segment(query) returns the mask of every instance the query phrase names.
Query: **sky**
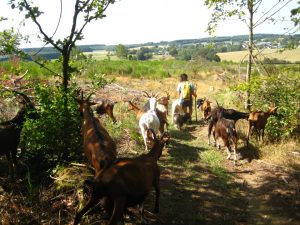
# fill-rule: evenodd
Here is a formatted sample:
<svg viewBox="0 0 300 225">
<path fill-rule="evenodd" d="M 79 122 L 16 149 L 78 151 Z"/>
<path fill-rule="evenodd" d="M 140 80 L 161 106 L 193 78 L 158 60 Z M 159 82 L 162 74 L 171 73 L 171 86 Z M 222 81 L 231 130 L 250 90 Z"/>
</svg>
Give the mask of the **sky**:
<svg viewBox="0 0 300 225">
<path fill-rule="evenodd" d="M 210 17 L 211 11 L 203 4 L 204 0 L 120 0 L 110 6 L 106 12 L 106 18 L 92 22 L 83 30 L 84 40 L 75 43 L 78 44 L 104 44 L 108 45 L 125 44 L 136 44 L 150 42 L 170 41 L 182 39 L 196 39 L 210 37 L 206 30 Z M 13 26 L 22 34 L 30 36 L 31 43 L 22 43 L 22 47 L 39 47 L 44 44 L 36 37 L 38 33 L 37 25 L 27 21 L 24 26 L 19 24 L 24 15 L 20 14 L 17 10 L 12 10 L 8 4 L 8 0 L 0 0 L 0 16 L 7 17 L 10 19 L 0 23 L 0 30 Z M 60 11 L 60 0 L 34 0 L 44 13 L 39 19 L 40 23 L 47 34 L 51 37 L 54 32 L 58 22 Z M 66 37 L 70 32 L 72 19 L 74 10 L 74 0 L 63 0 L 62 17 L 60 25 L 58 30 L 55 34 L 54 39 Z M 219 24 L 215 36 L 228 36 L 248 34 L 248 29 L 245 23 L 235 19 L 229 19 Z M 282 34 L 286 33 L 285 27 L 293 27 L 292 22 L 286 21 L 283 23 L 278 23 L 274 25 L 270 23 L 265 23 L 255 29 L 255 33 L 265 33 Z M 287 20 L 290 18 L 290 10 L 297 7 L 297 0 L 292 0 L 276 16 L 285 16 Z M 265 12 L 273 6 L 276 1 L 272 0 L 264 0 L 260 8 Z M 279 8 L 284 4 L 279 4 L 273 11 Z M 259 18 L 259 13 L 256 18 Z"/>
</svg>

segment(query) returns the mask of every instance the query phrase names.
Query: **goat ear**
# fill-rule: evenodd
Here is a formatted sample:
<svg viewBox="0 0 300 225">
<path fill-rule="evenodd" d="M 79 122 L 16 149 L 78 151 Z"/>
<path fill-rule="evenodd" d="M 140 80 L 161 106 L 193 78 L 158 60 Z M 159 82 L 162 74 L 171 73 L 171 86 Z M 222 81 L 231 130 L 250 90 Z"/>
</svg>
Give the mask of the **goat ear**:
<svg viewBox="0 0 300 225">
<path fill-rule="evenodd" d="M 168 132 L 166 131 L 164 132 L 163 133 L 161 137 L 161 141 L 162 140 L 167 143 L 168 143 L 169 139 L 170 141 L 170 136 Z"/>
<path fill-rule="evenodd" d="M 151 133 L 151 138 L 154 140 L 156 140 L 156 135 L 153 129 L 152 130 L 151 128 L 147 130 Z"/>
<path fill-rule="evenodd" d="M 94 102 L 90 102 L 88 103 L 91 107 L 91 105 L 95 105 L 99 103 Z"/>
<path fill-rule="evenodd" d="M 94 92 L 90 93 L 88 97 L 87 96 L 86 101 L 89 101 L 91 96 L 95 93 L 92 93 Z"/>
</svg>

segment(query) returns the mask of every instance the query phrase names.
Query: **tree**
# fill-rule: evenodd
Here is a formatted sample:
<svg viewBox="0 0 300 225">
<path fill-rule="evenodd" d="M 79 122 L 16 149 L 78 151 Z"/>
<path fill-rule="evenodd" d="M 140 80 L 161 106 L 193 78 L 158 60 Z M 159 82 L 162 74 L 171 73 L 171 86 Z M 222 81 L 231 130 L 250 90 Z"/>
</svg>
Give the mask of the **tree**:
<svg viewBox="0 0 300 225">
<path fill-rule="evenodd" d="M 44 29 L 39 21 L 39 17 L 43 14 L 39 9 L 32 1 L 28 0 L 9 0 L 12 8 L 17 8 L 21 11 L 25 11 L 25 18 L 30 19 L 35 23 L 39 30 L 39 31 L 43 38 L 43 40 L 46 44 L 50 44 L 61 54 L 62 58 L 62 85 L 64 90 L 67 91 L 70 77 L 70 73 L 75 70 L 70 65 L 71 50 L 75 47 L 76 41 L 83 39 L 83 31 L 87 24 L 94 20 L 101 19 L 105 17 L 104 13 L 110 4 L 114 4 L 115 0 L 88 0 L 84 1 L 78 0 L 75 1 L 75 10 L 72 19 L 72 24 L 69 35 L 62 40 L 60 39 L 54 40 L 53 35 L 45 33 Z M 78 23 L 79 16 L 84 18 L 83 24 L 79 27 Z"/>
<path fill-rule="evenodd" d="M 174 57 L 176 57 L 178 54 L 177 48 L 174 46 L 170 46 L 168 49 L 169 54 Z"/>
<path fill-rule="evenodd" d="M 65 38 L 55 40 L 53 34 L 47 34 L 45 31 L 45 24 L 43 27 L 40 21 L 40 17 L 43 13 L 32 0 L 10 0 L 9 3 L 13 9 L 19 9 L 20 12 L 25 12 L 25 19 L 30 19 L 37 26 L 44 43 L 52 45 L 60 54 L 60 58 L 62 66 L 62 70 L 59 76 L 62 78 L 61 89 L 62 95 L 57 94 L 61 100 L 60 116 L 62 122 L 58 124 L 63 127 L 62 134 L 60 137 L 63 144 L 63 149 L 68 150 L 71 145 L 71 140 L 69 137 L 69 130 L 71 130 L 72 122 L 70 119 L 72 113 L 70 110 L 73 102 L 70 102 L 69 82 L 70 80 L 71 74 L 77 71 L 71 62 L 72 58 L 76 59 L 78 55 L 78 51 L 76 49 L 76 42 L 83 39 L 83 31 L 87 24 L 95 20 L 101 19 L 105 17 L 104 13 L 110 4 L 114 4 L 115 0 L 74 0 L 74 13 L 71 19 L 72 21 L 69 33 Z M 69 155 L 65 153 L 62 159 L 66 159 Z M 80 24 L 79 20 L 80 18 L 84 19 Z M 62 0 L 60 0 L 61 4 L 62 6 Z"/>
<path fill-rule="evenodd" d="M 300 25 L 300 6 L 296 8 L 291 10 L 291 18 L 294 23 L 295 27 L 296 26 Z M 300 1 L 298 1 L 298 5 L 300 5 Z"/>
<path fill-rule="evenodd" d="M 120 44 L 115 47 L 116 55 L 117 57 L 123 59 L 127 58 L 128 51 L 127 50 L 125 46 L 121 44 Z"/>
<path fill-rule="evenodd" d="M 13 28 L 9 29 L 7 29 L 0 32 L 0 55 L 10 55 L 20 51 L 19 49 L 20 43 L 20 36 L 15 32 Z"/>
<path fill-rule="evenodd" d="M 250 81 L 254 56 L 253 57 L 254 44 L 253 39 L 254 29 L 262 24 L 267 21 L 274 21 L 274 15 L 280 11 L 280 10 L 293 0 L 280 0 L 274 1 L 273 7 L 265 12 L 254 22 L 254 14 L 256 14 L 260 8 L 261 4 L 263 0 L 209 0 L 205 0 L 205 5 L 213 9 L 212 17 L 209 22 L 207 30 L 210 34 L 214 33 L 220 20 L 224 20 L 230 17 L 236 17 L 247 24 L 249 32 L 248 47 L 248 57 L 247 68 L 246 83 L 250 85 Z M 246 107 L 250 112 L 250 93 L 251 92 L 247 91 L 246 96 Z M 283 4 L 280 8 L 276 10 L 275 7 L 279 4 Z"/>
<path fill-rule="evenodd" d="M 149 48 L 145 47 L 141 47 L 137 52 L 136 54 L 137 58 L 137 60 L 146 60 L 151 58 L 152 56 L 152 54 Z"/>
</svg>

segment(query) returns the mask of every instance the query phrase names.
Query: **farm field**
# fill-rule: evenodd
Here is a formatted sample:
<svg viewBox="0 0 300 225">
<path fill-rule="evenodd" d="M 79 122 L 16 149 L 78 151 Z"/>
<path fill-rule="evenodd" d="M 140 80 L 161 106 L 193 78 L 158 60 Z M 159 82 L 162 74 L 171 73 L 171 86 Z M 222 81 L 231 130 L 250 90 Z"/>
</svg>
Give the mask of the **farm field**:
<svg viewBox="0 0 300 225">
<path fill-rule="evenodd" d="M 261 52 L 261 56 L 258 55 L 258 59 L 264 60 L 265 57 L 270 59 L 275 58 L 281 60 L 285 60 L 293 63 L 298 62 L 300 61 L 300 47 L 296 49 L 290 50 L 286 50 L 282 52 L 276 49 L 266 49 Z M 247 61 L 247 51 L 239 51 L 235 52 L 231 52 L 219 53 L 218 54 L 222 61 L 231 61 L 236 62 Z M 254 50 L 254 54 L 258 53 Z"/>
<path fill-rule="evenodd" d="M 205 224 L 209 225 L 230 224 L 246 225 L 259 224 L 280 224 L 297 225 L 300 221 L 300 193 L 299 189 L 300 171 L 300 157 L 291 153 L 299 149 L 299 142 L 291 140 L 281 143 L 274 143 L 270 142 L 263 144 L 251 139 L 250 147 L 246 147 L 244 138 L 247 127 L 247 121 L 240 121 L 237 125 L 240 138 L 238 145 L 238 166 L 233 166 L 232 160 L 226 160 L 226 153 L 224 147 L 220 150 L 207 144 L 207 123 L 203 119 L 199 110 L 196 121 L 195 112 L 191 123 L 185 125 L 181 131 L 170 125 L 171 142 L 165 149 L 159 161 L 161 169 L 161 184 L 160 211 L 157 215 L 153 213 L 154 201 L 154 191 L 150 194 L 145 203 L 145 215 L 148 224 L 176 224 L 180 225 Z M 12 187 L 6 182 L 7 164 L 5 157 L 0 157 L 0 221 L 4 224 L 72 224 L 80 198 L 78 185 L 90 172 L 87 167 L 78 167 L 76 163 L 68 166 L 53 177 L 52 183 L 41 187 L 34 191 L 38 194 L 31 199 L 26 197 L 30 188 L 30 181 L 28 177 L 20 178 Z M 135 78 L 113 75 L 115 82 L 96 92 L 96 97 L 108 97 L 118 102 L 115 108 L 115 115 L 118 120 L 117 124 L 112 124 L 108 117 L 104 116 L 100 119 L 116 141 L 119 156 L 134 157 L 141 154 L 145 151 L 139 132 L 138 122 L 132 112 L 128 112 L 126 101 L 134 99 L 141 106 L 146 102 L 140 91 L 157 92 L 164 96 L 164 91 L 170 92 L 171 101 L 177 98 L 176 88 L 178 81 L 178 76 L 159 79 Z M 191 75 L 190 80 L 197 84 L 197 97 L 205 97 L 212 101 L 214 107 L 222 91 L 223 98 L 221 102 L 227 107 L 237 107 L 229 96 L 233 93 L 228 92 L 226 82 L 217 79 L 219 73 L 211 71 L 210 73 L 196 73 Z M 106 220 L 99 213 L 99 207 L 84 215 L 81 224 L 105 224 Z M 129 209 L 129 216 L 125 216 L 125 224 L 140 224 L 139 209 L 135 207 Z M 87 81 L 83 79 L 79 83 L 85 86 Z M 27 167 L 21 163 L 21 167 L 25 172 Z M 83 159 L 82 164 L 87 163 Z"/>
</svg>

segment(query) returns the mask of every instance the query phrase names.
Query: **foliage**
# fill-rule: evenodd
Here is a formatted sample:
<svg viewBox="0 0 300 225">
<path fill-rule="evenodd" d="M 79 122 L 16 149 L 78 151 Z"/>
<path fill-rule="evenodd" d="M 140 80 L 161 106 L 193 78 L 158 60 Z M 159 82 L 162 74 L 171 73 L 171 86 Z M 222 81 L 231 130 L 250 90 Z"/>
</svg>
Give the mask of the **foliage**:
<svg viewBox="0 0 300 225">
<path fill-rule="evenodd" d="M 298 7 L 296 8 L 291 10 L 291 18 L 294 23 L 295 26 L 298 26 L 300 23 L 300 7 Z M 300 1 L 296 2 L 299 4 L 297 5 L 300 5 Z"/>
<path fill-rule="evenodd" d="M 20 52 L 19 48 L 21 35 L 15 32 L 13 28 L 9 29 L 7 29 L 0 32 L 0 55 L 11 55 Z"/>
<path fill-rule="evenodd" d="M 299 74 L 293 70 L 295 69 L 286 65 L 283 67 L 278 67 L 270 66 L 270 68 L 266 68 L 266 71 L 273 71 L 268 75 L 264 76 L 258 75 L 253 76 L 249 86 L 245 83 L 231 88 L 235 90 L 247 90 L 251 93 L 252 103 L 252 109 L 260 109 L 266 111 L 270 105 L 278 106 L 277 117 L 270 117 L 267 124 L 266 131 L 270 138 L 281 139 L 299 135 L 299 109 L 300 95 L 299 90 L 300 86 L 299 81 Z"/>
<path fill-rule="evenodd" d="M 195 47 L 194 46 L 184 47 L 179 49 L 177 57 L 178 59 L 188 61 L 192 59 L 202 58 L 209 61 L 213 61 L 220 62 L 220 59 L 218 55 L 217 56 L 217 51 L 211 46 L 205 46 L 199 45 Z"/>
<path fill-rule="evenodd" d="M 139 49 L 136 54 L 137 60 L 147 60 L 151 58 L 152 56 L 151 50 L 150 49 L 146 47 L 143 47 Z"/>
<path fill-rule="evenodd" d="M 64 112 L 65 113 L 63 101 L 63 90 L 59 87 L 51 87 L 42 84 L 36 86 L 35 90 L 37 101 L 39 118 L 35 120 L 27 119 L 24 125 L 22 136 L 22 143 L 26 150 L 27 150 L 25 154 L 28 158 L 38 158 L 40 157 L 51 164 L 60 164 L 62 159 L 66 155 L 71 158 L 77 156 L 80 151 L 81 145 L 81 135 L 80 131 L 81 125 L 81 120 L 78 111 L 78 107 L 73 98 L 71 93 L 68 94 L 69 108 L 68 122 L 66 127 Z M 65 138 L 69 140 L 66 142 Z"/>
<path fill-rule="evenodd" d="M 127 57 L 127 50 L 125 46 L 121 44 L 117 45 L 115 48 L 116 56 L 121 59 L 126 59 Z"/>
<path fill-rule="evenodd" d="M 75 72 L 73 71 L 77 70 L 70 65 L 70 59 L 72 50 L 75 46 L 76 41 L 83 39 L 83 30 L 87 24 L 94 20 L 101 19 L 105 17 L 104 13 L 109 5 L 114 3 L 114 0 L 106 0 L 84 1 L 76 0 L 74 6 L 74 14 L 72 18 L 72 23 L 69 35 L 62 40 L 60 39 L 54 40 L 54 35 L 48 35 L 45 31 L 39 20 L 39 16 L 43 14 L 38 7 L 32 1 L 24 0 L 10 0 L 9 3 L 13 9 L 16 8 L 21 12 L 25 11 L 25 19 L 31 19 L 33 23 L 37 26 L 42 37 L 44 42 L 51 45 L 61 54 L 62 74 L 62 85 L 64 88 L 65 92 L 67 92 L 70 77 L 70 73 Z M 80 16 L 84 21 L 80 26 L 77 20 Z M 63 103 L 66 107 L 67 102 Z"/>
</svg>

